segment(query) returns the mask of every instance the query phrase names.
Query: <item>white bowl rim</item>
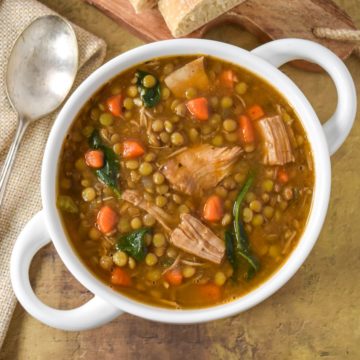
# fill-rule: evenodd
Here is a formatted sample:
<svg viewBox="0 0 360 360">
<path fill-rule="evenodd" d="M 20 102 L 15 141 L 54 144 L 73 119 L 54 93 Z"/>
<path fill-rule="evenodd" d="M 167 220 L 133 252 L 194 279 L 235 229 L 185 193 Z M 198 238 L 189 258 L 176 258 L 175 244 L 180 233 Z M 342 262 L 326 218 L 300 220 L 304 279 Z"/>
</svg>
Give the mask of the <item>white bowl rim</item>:
<svg viewBox="0 0 360 360">
<path fill-rule="evenodd" d="M 55 247 L 63 262 L 76 279 L 93 293 L 126 312 L 151 320 L 169 323 L 187 324 L 208 321 L 230 316 L 249 309 L 269 297 L 287 282 L 301 266 L 311 251 L 320 233 L 326 214 L 330 196 L 331 176 L 330 158 L 326 141 L 319 119 L 305 96 L 289 78 L 276 68 L 264 60 L 248 51 L 235 46 L 211 40 L 197 39 L 177 39 L 162 41 L 141 46 L 115 57 L 92 73 L 74 92 L 59 113 L 49 136 L 44 156 L 41 179 L 41 192 L 47 227 Z M 109 80 L 123 71 L 135 65 L 154 58 L 181 55 L 203 55 L 212 56 L 238 65 L 264 79 L 280 92 L 296 112 L 303 125 L 312 149 L 315 172 L 315 183 L 311 210 L 305 230 L 298 244 L 283 265 L 264 282 L 251 292 L 231 302 L 207 308 L 184 310 L 173 310 L 145 304 L 121 294 L 108 286 L 91 273 L 76 253 L 66 236 L 56 206 L 56 181 L 58 170 L 58 160 L 64 138 L 74 119 L 88 99 Z"/>
</svg>

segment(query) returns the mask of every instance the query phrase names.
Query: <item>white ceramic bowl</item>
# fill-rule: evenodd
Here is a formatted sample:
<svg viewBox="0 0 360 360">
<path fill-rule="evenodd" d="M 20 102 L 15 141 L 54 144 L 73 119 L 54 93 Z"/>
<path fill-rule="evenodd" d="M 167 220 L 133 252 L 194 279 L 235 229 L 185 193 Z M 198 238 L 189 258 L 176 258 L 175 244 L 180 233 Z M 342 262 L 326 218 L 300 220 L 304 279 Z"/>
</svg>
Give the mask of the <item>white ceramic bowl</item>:
<svg viewBox="0 0 360 360">
<path fill-rule="evenodd" d="M 329 50 L 313 42 L 296 39 L 287 39 L 270 42 L 250 52 L 234 46 L 214 41 L 191 39 L 182 39 L 153 43 L 139 47 L 118 56 L 101 67 L 85 80 L 71 96 L 59 114 L 48 139 L 43 162 L 41 184 L 43 208 L 26 226 L 16 242 L 11 259 L 11 279 L 16 296 L 24 308 L 37 319 L 51 326 L 67 330 L 82 330 L 98 326 L 108 322 L 119 315 L 124 311 L 147 319 L 170 323 L 198 323 L 230 316 L 249 309 L 274 293 L 290 279 L 303 263 L 316 241 L 323 224 L 329 201 L 331 182 L 330 156 L 339 148 L 347 136 L 352 126 L 356 110 L 356 98 L 354 85 L 351 76 L 342 61 Z M 295 110 L 305 129 L 313 152 L 315 168 L 315 183 L 312 206 L 305 230 L 298 244 L 282 267 L 260 286 L 246 295 L 226 304 L 195 310 L 172 310 L 143 304 L 118 293 L 99 280 L 88 270 L 75 253 L 64 232 L 56 205 L 56 182 L 58 161 L 63 141 L 75 117 L 93 93 L 114 76 L 135 65 L 155 57 L 183 55 L 184 54 L 208 54 L 243 67 L 264 79 L 284 95 L 288 102 Z M 49 242 L 50 238 L 64 263 L 69 270 L 95 296 L 89 302 L 75 309 L 67 311 L 53 309 L 43 304 L 36 296 L 31 288 L 28 273 L 30 263 L 35 253 L 43 246 Z M 303 94 L 291 80 L 276 68 L 293 59 L 304 59 L 318 64 L 325 69 L 334 81 L 338 95 L 337 109 L 331 119 L 322 127 L 313 109 Z"/>
</svg>

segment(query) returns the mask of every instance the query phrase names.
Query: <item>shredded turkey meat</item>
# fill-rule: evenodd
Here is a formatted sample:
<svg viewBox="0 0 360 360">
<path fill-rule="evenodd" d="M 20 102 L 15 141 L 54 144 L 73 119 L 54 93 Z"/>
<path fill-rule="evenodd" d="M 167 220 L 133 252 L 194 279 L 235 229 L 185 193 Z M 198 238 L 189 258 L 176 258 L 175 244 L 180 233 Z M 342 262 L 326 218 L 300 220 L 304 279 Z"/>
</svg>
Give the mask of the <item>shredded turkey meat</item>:
<svg viewBox="0 0 360 360">
<path fill-rule="evenodd" d="M 201 258 L 217 264 L 220 264 L 224 256 L 225 250 L 224 242 L 217 236 L 206 226 L 200 221 L 191 215 L 189 214 L 181 214 L 181 221 L 177 228 L 171 233 L 170 241 L 173 245 L 185 251 L 185 252 L 193 254 Z"/>
<path fill-rule="evenodd" d="M 263 142 L 263 163 L 267 165 L 283 165 L 289 162 L 293 162 L 295 159 L 292 150 L 288 134 L 284 123 L 279 115 L 275 115 L 277 116 L 263 118 L 259 120 L 255 123 L 259 134 Z"/>
<path fill-rule="evenodd" d="M 243 151 L 241 147 L 237 146 L 231 147 L 216 147 L 206 144 L 191 147 L 171 158 L 163 165 L 162 172 L 174 189 L 190 195 L 201 195 L 203 191 L 214 187 L 229 174 L 233 165 L 239 156 Z"/>
<path fill-rule="evenodd" d="M 165 230 L 170 236 L 170 243 L 186 252 L 217 264 L 221 263 L 225 252 L 225 246 L 223 241 L 210 230 L 207 226 L 190 214 L 182 214 L 180 218 L 180 224 L 177 224 L 176 219 L 168 214 L 160 208 L 153 204 L 148 202 L 135 190 L 125 190 L 122 195 L 122 199 L 144 210 L 150 214 L 163 226 Z"/>
</svg>

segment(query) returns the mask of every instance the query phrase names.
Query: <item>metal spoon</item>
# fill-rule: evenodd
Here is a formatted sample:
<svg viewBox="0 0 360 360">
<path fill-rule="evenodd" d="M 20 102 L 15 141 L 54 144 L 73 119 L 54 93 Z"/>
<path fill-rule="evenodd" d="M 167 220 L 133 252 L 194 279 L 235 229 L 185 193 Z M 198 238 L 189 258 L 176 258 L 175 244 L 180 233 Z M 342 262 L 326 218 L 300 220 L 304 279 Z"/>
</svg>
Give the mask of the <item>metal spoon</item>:
<svg viewBox="0 0 360 360">
<path fill-rule="evenodd" d="M 0 208 L 3 201 L 8 180 L 17 151 L 28 124 L 54 111 L 63 101 L 71 88 L 75 78 L 78 66 L 78 48 L 75 34 L 70 24 L 58 16 L 51 15 L 38 18 L 28 26 L 15 42 L 8 61 L 6 80 L 6 91 L 11 104 L 18 115 L 18 123 L 14 140 L 1 170 L 0 179 Z"/>
</svg>

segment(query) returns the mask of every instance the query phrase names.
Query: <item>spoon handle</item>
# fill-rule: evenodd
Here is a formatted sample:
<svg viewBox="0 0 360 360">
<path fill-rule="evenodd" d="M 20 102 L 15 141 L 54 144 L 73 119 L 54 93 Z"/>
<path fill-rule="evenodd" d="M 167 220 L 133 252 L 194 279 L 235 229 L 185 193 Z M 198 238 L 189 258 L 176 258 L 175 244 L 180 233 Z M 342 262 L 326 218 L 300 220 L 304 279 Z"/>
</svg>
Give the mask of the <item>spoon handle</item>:
<svg viewBox="0 0 360 360">
<path fill-rule="evenodd" d="M 6 188 L 9 178 L 11 171 L 16 155 L 18 149 L 24 134 L 27 127 L 28 123 L 23 117 L 19 116 L 18 119 L 18 123 L 16 132 L 15 137 L 11 145 L 7 156 L 1 170 L 0 179 L 0 208 L 1 208 L 5 196 Z"/>
</svg>

